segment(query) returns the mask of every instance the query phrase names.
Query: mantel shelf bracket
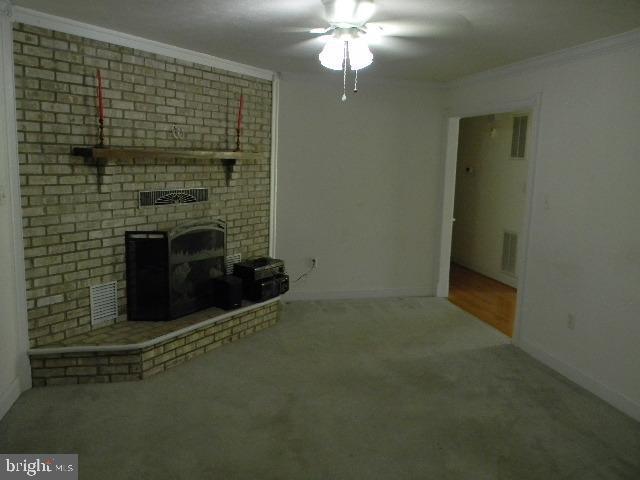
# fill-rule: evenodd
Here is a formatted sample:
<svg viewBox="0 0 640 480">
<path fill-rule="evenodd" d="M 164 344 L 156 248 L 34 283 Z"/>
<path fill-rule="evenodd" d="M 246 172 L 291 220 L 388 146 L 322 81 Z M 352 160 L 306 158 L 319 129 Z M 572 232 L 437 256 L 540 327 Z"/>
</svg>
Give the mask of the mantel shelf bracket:
<svg viewBox="0 0 640 480">
<path fill-rule="evenodd" d="M 225 175 L 226 187 L 230 186 L 230 184 L 236 163 L 236 159 L 230 158 L 226 158 L 228 159 L 222 159 L 222 163 L 225 169 Z"/>
<path fill-rule="evenodd" d="M 72 147 L 72 155 L 76 156 L 80 156 L 84 158 L 86 165 L 96 166 L 96 179 L 99 192 L 103 184 L 104 177 L 107 160 L 103 158 L 98 158 L 94 156 L 94 147 Z"/>
</svg>

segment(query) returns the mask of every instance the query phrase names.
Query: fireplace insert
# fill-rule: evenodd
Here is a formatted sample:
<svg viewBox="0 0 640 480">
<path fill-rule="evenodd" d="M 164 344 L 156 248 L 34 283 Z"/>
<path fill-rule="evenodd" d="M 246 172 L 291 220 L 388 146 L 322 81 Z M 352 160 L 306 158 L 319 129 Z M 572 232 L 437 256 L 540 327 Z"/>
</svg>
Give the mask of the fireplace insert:
<svg viewBox="0 0 640 480">
<path fill-rule="evenodd" d="M 128 320 L 171 320 L 208 307 L 213 306 L 211 280 L 225 274 L 224 269 L 226 227 L 223 221 L 219 220 L 211 223 L 182 225 L 171 231 L 125 231 L 127 295 Z"/>
</svg>

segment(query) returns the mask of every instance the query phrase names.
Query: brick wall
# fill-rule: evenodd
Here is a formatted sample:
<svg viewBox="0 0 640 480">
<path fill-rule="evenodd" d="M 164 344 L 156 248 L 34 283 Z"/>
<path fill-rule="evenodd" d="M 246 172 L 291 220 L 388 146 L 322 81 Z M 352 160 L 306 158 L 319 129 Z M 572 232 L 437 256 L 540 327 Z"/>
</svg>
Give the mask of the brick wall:
<svg viewBox="0 0 640 480">
<path fill-rule="evenodd" d="M 88 286 L 118 280 L 120 312 L 125 312 L 124 237 L 125 230 L 165 230 L 192 219 L 221 218 L 227 221 L 228 253 L 241 253 L 243 258 L 268 254 L 270 181 L 271 82 L 119 46 L 16 23 L 14 30 L 16 90 L 30 341 L 33 348 L 91 330 Z M 98 188 L 95 167 L 85 165 L 82 158 L 70 156 L 71 147 L 97 144 L 96 68 L 102 71 L 106 112 L 105 143 L 112 146 L 209 149 L 227 150 L 235 148 L 235 121 L 241 91 L 245 97 L 243 151 L 264 152 L 262 159 L 237 166 L 230 187 L 225 184 L 224 172 L 219 162 L 191 159 L 132 159 L 111 161 L 106 169 L 103 186 Z M 140 190 L 209 187 L 210 199 L 203 204 L 139 208 L 136 200 Z M 184 139 L 175 139 L 171 131 L 173 124 L 183 128 Z"/>
</svg>

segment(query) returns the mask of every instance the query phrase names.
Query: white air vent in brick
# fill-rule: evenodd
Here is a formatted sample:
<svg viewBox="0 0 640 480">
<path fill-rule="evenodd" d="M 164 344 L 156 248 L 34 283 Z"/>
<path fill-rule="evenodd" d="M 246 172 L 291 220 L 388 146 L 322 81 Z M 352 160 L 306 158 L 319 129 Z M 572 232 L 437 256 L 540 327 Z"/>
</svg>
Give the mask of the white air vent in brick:
<svg viewBox="0 0 640 480">
<path fill-rule="evenodd" d="M 505 231 L 503 237 L 502 260 L 502 271 L 515 276 L 516 271 L 517 255 L 517 251 L 518 235 L 513 232 L 509 232 Z"/>
<path fill-rule="evenodd" d="M 511 150 L 511 158 L 525 158 L 526 137 L 528 120 L 528 116 L 517 116 L 513 118 L 513 126 Z"/>
<path fill-rule="evenodd" d="M 192 189 L 155 190 L 153 191 L 143 191 L 139 192 L 139 207 L 157 206 L 203 202 L 208 201 L 209 196 L 209 192 L 208 188 L 194 188 Z"/>
<path fill-rule="evenodd" d="M 240 262 L 241 260 L 241 255 L 242 254 L 239 253 L 235 254 L 229 255 L 225 257 L 225 270 L 227 275 L 229 275 L 233 274 L 233 265 Z"/>
<path fill-rule="evenodd" d="M 100 285 L 90 286 L 91 317 L 91 323 L 94 325 L 116 320 L 118 315 L 117 294 L 117 283 L 116 281 Z"/>
</svg>

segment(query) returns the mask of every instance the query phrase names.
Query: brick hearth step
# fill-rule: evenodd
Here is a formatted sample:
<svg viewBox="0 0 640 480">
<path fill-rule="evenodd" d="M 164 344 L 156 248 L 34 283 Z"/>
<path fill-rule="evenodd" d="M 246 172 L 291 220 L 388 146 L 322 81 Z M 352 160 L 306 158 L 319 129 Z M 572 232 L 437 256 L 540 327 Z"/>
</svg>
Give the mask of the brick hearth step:
<svg viewBox="0 0 640 480">
<path fill-rule="evenodd" d="M 278 322 L 280 310 L 280 299 L 277 297 L 261 303 L 247 304 L 238 310 L 226 311 L 215 308 L 208 309 L 169 322 L 120 322 L 59 342 L 40 346 L 29 351 L 34 386 L 88 383 L 104 383 L 135 380 L 139 380 L 161 372 L 204 353 L 273 325 Z"/>
</svg>

